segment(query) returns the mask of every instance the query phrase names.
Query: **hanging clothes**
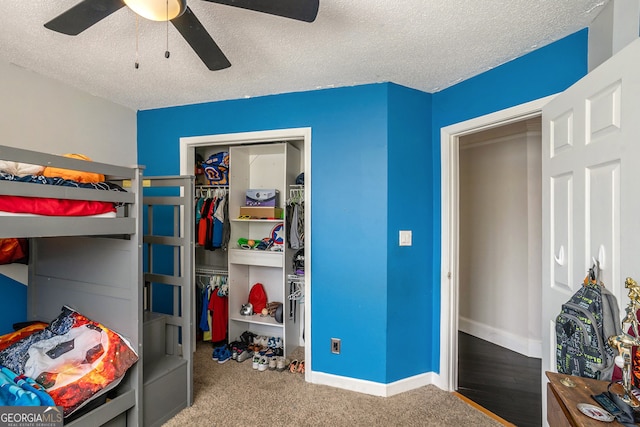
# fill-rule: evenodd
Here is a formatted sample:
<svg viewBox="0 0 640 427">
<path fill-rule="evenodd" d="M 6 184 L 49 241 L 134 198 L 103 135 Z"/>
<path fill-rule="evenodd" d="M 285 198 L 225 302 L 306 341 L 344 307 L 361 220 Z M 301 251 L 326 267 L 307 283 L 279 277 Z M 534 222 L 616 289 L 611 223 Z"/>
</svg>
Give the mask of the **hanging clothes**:
<svg viewBox="0 0 640 427">
<path fill-rule="evenodd" d="M 208 306 L 208 310 L 212 313 L 212 324 L 211 341 L 215 342 L 224 341 L 227 337 L 228 313 L 228 296 L 222 292 L 213 292 L 211 295 Z"/>
<path fill-rule="evenodd" d="M 215 208 L 212 217 L 212 226 L 211 245 L 212 249 L 218 249 L 222 247 L 223 227 L 225 198 L 221 197 L 216 200 Z"/>
<path fill-rule="evenodd" d="M 288 237 L 288 244 L 291 249 L 299 249 L 304 247 L 304 188 L 290 188 L 290 196 L 287 202 L 287 210 L 286 215 L 287 220 L 286 227 L 286 234 Z"/>
<path fill-rule="evenodd" d="M 225 338 L 227 333 L 228 313 L 228 275 L 226 272 L 206 273 L 196 267 L 196 283 L 200 292 L 198 300 L 196 318 L 199 319 L 198 325 L 199 329 L 202 333 L 202 340 L 207 341 L 218 342 Z"/>
<path fill-rule="evenodd" d="M 210 189 L 207 190 L 207 197 L 201 197 L 196 204 L 197 211 L 196 218 L 197 241 L 198 245 L 204 247 L 206 250 L 227 249 L 230 236 L 230 225 L 228 219 L 228 205 L 227 201 L 228 195 L 228 190 L 224 188 L 214 189 L 213 196 Z"/>
<path fill-rule="evenodd" d="M 210 230 L 210 218 L 208 218 L 208 214 L 211 208 L 211 204 L 213 203 L 213 199 L 209 198 L 206 198 L 203 203 L 200 212 L 200 217 L 199 221 L 197 225 L 198 233 L 198 244 L 206 248 L 207 244 L 208 231 Z"/>
<path fill-rule="evenodd" d="M 207 312 L 207 308 L 209 303 L 210 294 L 208 287 L 203 289 L 201 295 L 202 302 L 201 309 L 199 327 L 202 332 L 206 332 L 210 330 Z"/>
<path fill-rule="evenodd" d="M 202 208 L 205 201 L 205 197 L 200 196 L 196 198 L 195 203 L 195 210 L 194 208 L 195 216 L 195 226 L 196 240 L 198 236 L 198 225 L 200 221 Z"/>
</svg>

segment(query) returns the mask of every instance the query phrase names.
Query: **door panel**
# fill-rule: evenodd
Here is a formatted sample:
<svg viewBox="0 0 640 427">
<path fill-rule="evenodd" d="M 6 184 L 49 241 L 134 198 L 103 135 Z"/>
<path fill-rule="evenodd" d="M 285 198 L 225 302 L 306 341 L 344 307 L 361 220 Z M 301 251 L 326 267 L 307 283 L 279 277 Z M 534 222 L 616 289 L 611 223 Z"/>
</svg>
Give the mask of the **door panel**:
<svg viewBox="0 0 640 427">
<path fill-rule="evenodd" d="M 571 271 L 568 261 L 572 259 L 571 231 L 570 227 L 572 216 L 572 176 L 571 174 L 566 174 L 554 177 L 551 177 L 552 203 L 551 209 L 553 222 L 551 228 L 554 256 L 551 284 L 560 291 L 570 294 L 573 289 L 573 282 L 571 279 Z"/>
<path fill-rule="evenodd" d="M 620 130 L 620 98 L 621 86 L 620 81 L 616 81 L 615 83 L 607 87 L 587 100 L 587 118 L 589 125 L 590 132 L 587 136 L 587 144 L 602 139 L 606 141 L 606 137 L 611 133 L 618 133 Z"/>
<path fill-rule="evenodd" d="M 640 38 L 636 40 L 543 107 L 543 186 L 542 321 L 543 371 L 555 371 L 555 336 L 554 321 L 563 304 L 578 287 L 595 259 L 602 262 L 602 280 L 618 299 L 618 304 L 623 310 L 628 302 L 623 281 L 628 275 L 640 280 L 640 251 L 636 242 L 640 236 L 640 190 L 640 169 L 637 164 L 640 160 L 640 64 L 637 60 L 640 55 Z M 564 265 L 559 265 L 559 248 L 564 245 Z M 543 397 L 547 390 L 543 387 Z"/>
<path fill-rule="evenodd" d="M 620 200 L 619 196 L 620 178 L 620 162 L 614 162 L 587 168 L 586 186 L 588 209 L 585 240 L 586 246 L 585 254 L 600 262 L 602 272 L 601 279 L 610 288 L 620 280 L 619 274 L 619 264 L 615 265 L 611 264 L 619 261 L 619 225 Z M 586 264 L 593 264 L 593 259 L 585 259 Z"/>
</svg>

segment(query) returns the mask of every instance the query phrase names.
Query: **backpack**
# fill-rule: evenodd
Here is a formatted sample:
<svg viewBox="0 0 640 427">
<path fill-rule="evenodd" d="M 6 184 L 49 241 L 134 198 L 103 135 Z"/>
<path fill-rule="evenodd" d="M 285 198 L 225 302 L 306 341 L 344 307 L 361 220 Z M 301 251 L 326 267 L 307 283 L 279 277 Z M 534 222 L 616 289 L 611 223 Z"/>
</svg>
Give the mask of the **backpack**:
<svg viewBox="0 0 640 427">
<path fill-rule="evenodd" d="M 608 344 L 608 337 L 621 333 L 618 304 L 615 296 L 603 286 L 596 276 L 595 267 L 589 270 L 589 275 L 585 278 L 584 285 L 563 305 L 560 313 L 556 319 L 556 355 L 557 371 L 560 373 L 601 380 L 610 381 L 615 365 L 614 361 L 617 351 Z"/>
</svg>

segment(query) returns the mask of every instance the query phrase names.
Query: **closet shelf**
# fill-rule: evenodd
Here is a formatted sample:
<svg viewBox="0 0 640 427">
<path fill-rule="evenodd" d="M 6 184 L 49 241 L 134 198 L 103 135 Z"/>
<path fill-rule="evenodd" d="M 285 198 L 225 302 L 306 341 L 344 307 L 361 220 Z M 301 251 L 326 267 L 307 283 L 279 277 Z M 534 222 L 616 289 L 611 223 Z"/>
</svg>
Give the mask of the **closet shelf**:
<svg viewBox="0 0 640 427">
<path fill-rule="evenodd" d="M 283 252 L 237 249 L 229 249 L 229 263 L 271 267 L 283 267 Z"/>
<path fill-rule="evenodd" d="M 247 223 L 282 223 L 285 221 L 282 219 L 244 219 L 234 218 L 229 220 L 232 222 Z"/>
<path fill-rule="evenodd" d="M 230 319 L 234 321 L 255 324 L 283 327 L 283 324 L 277 322 L 274 317 L 268 316 L 261 316 L 260 314 L 256 314 L 249 316 L 245 316 L 238 314 L 230 314 Z"/>
</svg>

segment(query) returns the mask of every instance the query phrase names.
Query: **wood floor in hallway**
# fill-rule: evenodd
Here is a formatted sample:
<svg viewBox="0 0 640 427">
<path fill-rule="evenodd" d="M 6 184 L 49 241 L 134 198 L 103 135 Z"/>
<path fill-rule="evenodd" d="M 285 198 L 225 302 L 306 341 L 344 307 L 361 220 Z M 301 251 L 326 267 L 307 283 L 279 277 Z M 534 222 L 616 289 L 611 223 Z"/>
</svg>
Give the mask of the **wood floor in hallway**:
<svg viewBox="0 0 640 427">
<path fill-rule="evenodd" d="M 458 381 L 458 392 L 490 411 L 519 427 L 538 427 L 542 425 L 541 378 L 541 359 L 527 357 L 518 353 L 459 331 L 458 352 L 459 358 Z"/>
</svg>

